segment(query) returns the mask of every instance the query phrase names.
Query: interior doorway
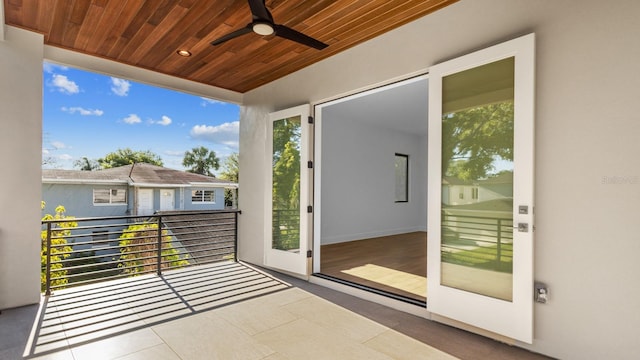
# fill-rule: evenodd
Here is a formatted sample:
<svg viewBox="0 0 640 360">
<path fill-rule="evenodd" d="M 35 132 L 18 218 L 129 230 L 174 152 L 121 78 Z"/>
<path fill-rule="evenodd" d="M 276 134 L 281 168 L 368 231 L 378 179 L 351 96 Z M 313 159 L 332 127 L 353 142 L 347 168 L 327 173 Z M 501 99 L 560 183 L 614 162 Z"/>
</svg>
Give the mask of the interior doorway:
<svg viewBox="0 0 640 360">
<path fill-rule="evenodd" d="M 322 104 L 316 106 L 314 203 L 316 208 L 314 222 L 314 274 L 422 304 L 426 303 L 427 193 L 427 171 L 428 81 L 426 76 L 420 76 Z"/>
</svg>

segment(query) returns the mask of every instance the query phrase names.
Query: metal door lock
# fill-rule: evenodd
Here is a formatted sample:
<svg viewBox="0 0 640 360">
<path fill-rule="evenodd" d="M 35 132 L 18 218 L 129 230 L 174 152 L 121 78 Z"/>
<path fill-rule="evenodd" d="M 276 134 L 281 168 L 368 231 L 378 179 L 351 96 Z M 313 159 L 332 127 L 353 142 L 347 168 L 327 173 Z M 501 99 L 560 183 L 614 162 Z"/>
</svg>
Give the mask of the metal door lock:
<svg viewBox="0 0 640 360">
<path fill-rule="evenodd" d="M 549 294 L 547 285 L 543 283 L 535 283 L 534 286 L 534 293 L 535 299 L 534 297 L 535 302 L 542 303 L 546 303 L 548 300 L 548 294 Z"/>
</svg>

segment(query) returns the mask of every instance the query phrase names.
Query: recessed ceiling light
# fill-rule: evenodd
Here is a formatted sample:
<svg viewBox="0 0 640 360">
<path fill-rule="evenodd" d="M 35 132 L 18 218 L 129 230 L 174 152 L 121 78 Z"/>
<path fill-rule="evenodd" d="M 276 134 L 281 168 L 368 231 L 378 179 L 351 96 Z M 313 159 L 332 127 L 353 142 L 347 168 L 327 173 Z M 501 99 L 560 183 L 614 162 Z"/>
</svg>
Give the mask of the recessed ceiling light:
<svg viewBox="0 0 640 360">
<path fill-rule="evenodd" d="M 182 49 L 177 51 L 177 54 L 184 57 L 188 57 L 192 55 L 188 50 L 187 50 Z"/>
</svg>

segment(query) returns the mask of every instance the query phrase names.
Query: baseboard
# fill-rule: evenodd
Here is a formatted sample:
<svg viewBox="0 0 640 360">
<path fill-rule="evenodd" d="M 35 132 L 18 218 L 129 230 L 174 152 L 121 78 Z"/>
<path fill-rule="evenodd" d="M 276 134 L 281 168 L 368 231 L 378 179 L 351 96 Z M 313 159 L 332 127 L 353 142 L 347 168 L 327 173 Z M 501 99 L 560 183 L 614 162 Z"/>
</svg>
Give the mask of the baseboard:
<svg viewBox="0 0 640 360">
<path fill-rule="evenodd" d="M 340 243 L 380 237 L 397 235 L 406 233 L 417 232 L 425 232 L 427 231 L 426 227 L 416 226 L 418 227 L 411 227 L 387 230 L 349 234 L 335 236 L 329 237 L 322 237 L 321 241 L 321 245 L 335 244 Z"/>
</svg>

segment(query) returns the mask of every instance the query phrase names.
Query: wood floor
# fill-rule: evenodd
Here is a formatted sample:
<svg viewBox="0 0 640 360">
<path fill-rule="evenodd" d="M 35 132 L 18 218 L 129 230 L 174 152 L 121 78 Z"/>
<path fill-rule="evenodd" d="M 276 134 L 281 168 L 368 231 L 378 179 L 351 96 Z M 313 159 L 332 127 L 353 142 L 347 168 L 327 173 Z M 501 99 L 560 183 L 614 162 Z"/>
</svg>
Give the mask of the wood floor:
<svg viewBox="0 0 640 360">
<path fill-rule="evenodd" d="M 421 301 L 426 301 L 427 236 L 426 232 L 414 232 L 410 233 L 325 245 L 321 245 L 321 273 L 327 275 L 389 292 Z"/>
</svg>

